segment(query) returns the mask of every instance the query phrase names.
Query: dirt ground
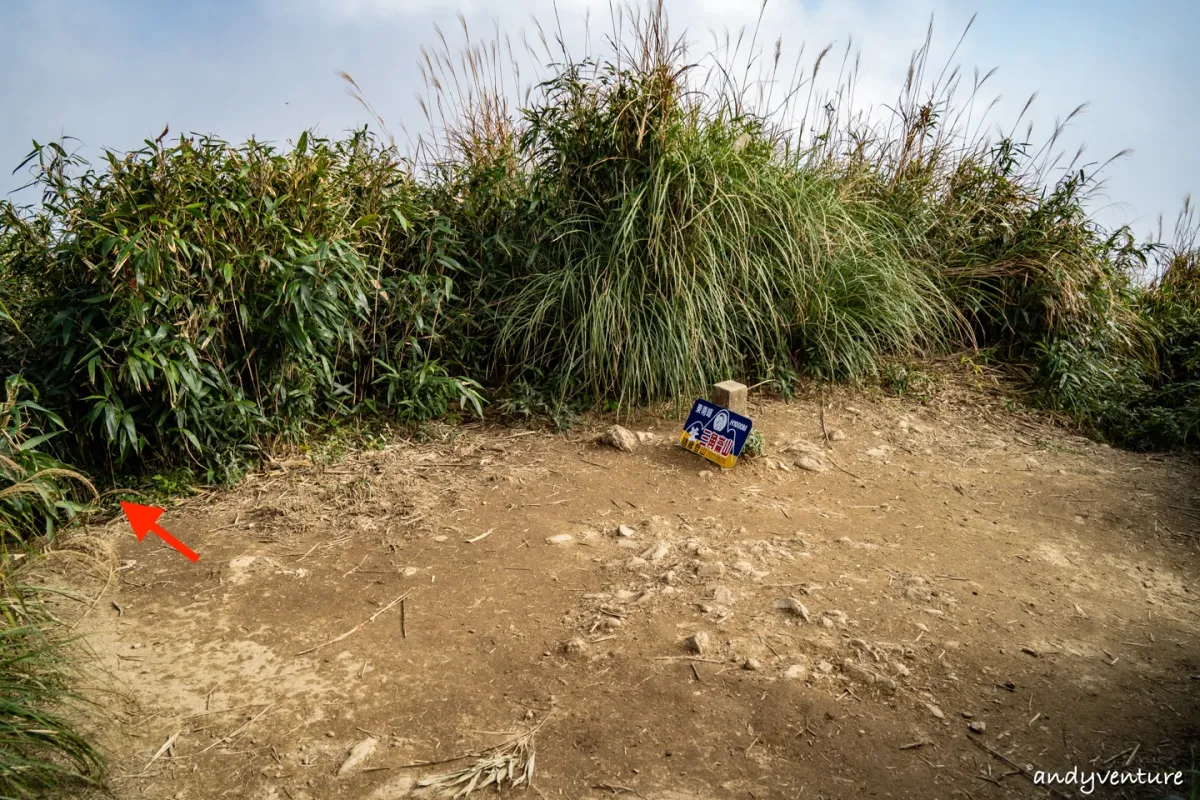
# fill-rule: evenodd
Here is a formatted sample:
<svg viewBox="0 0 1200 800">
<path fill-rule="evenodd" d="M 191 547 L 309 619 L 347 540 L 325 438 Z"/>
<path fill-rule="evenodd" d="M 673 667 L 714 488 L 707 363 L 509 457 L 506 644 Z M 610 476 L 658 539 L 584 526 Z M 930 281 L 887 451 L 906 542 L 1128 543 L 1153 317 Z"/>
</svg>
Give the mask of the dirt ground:
<svg viewBox="0 0 1200 800">
<path fill-rule="evenodd" d="M 435 429 L 434 442 L 395 441 L 323 467 L 296 458 L 249 477 L 237 490 L 190 499 L 160 522 L 201 555 L 195 566 L 154 539 L 138 544 L 123 519 L 89 532 L 119 543 L 120 570 L 79 626 L 122 702 L 109 737 L 118 798 L 390 799 L 424 795 L 414 783 L 526 745 L 536 754 L 532 789 L 511 789 L 512 796 L 554 798 L 995 798 L 1052 796 L 1019 770 L 1190 769 L 1200 724 L 1200 468 L 1187 458 L 1117 451 L 1008 410 L 995 394 L 944 389 L 927 403 L 838 389 L 820 401 L 751 400 L 751 414 L 767 441 L 766 454 L 725 473 L 675 445 L 679 416 L 641 417 L 624 424 L 651 435 L 631 454 L 594 444 L 607 422 L 594 419 L 566 434 L 478 424 Z M 1162 789 L 1096 790 L 1093 796 L 1165 796 Z M 805 454 L 825 463 L 824 473 L 794 466 Z M 1060 785 L 1055 796 L 1081 796 Z"/>
</svg>

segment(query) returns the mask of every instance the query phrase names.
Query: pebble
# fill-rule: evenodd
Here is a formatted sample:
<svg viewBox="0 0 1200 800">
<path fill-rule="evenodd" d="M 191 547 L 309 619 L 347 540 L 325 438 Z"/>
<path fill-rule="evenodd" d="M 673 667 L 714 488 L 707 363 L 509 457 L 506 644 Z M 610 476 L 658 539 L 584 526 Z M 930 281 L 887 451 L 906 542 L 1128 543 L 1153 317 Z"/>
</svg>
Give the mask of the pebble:
<svg viewBox="0 0 1200 800">
<path fill-rule="evenodd" d="M 417 574 L 419 570 L 415 567 L 409 566 L 411 567 L 406 567 L 403 571 L 403 577 L 409 578 L 413 577 Z"/>
<path fill-rule="evenodd" d="M 928 711 L 935 717 L 940 720 L 945 718 L 944 712 L 936 705 L 930 703 L 926 703 L 925 706 Z"/>
<path fill-rule="evenodd" d="M 888 456 L 890 448 L 884 447 L 877 447 L 871 448 L 865 451 L 868 456 L 873 458 L 880 459 L 886 458 Z"/>
<path fill-rule="evenodd" d="M 796 466 L 807 471 L 819 473 L 826 472 L 826 468 L 821 461 L 810 456 L 801 456 L 794 462 Z"/>
<path fill-rule="evenodd" d="M 800 602 L 794 598 L 789 597 L 777 599 L 774 603 L 774 608 L 801 618 L 806 622 L 810 622 L 810 615 L 808 609 Z"/>
<path fill-rule="evenodd" d="M 670 544 L 666 542 L 660 541 L 642 553 L 641 557 L 652 563 L 656 563 L 662 560 L 670 551 Z"/>
<path fill-rule="evenodd" d="M 702 630 L 691 635 L 684 640 L 684 648 L 691 652 L 702 655 L 710 651 L 710 639 L 708 634 Z"/>
<path fill-rule="evenodd" d="M 626 566 L 631 569 L 639 569 L 648 565 L 648 562 L 644 559 L 638 556 L 634 556 L 626 562 Z"/>
<path fill-rule="evenodd" d="M 723 563 L 719 561 L 714 561 L 710 562 L 701 562 L 696 569 L 697 576 L 702 577 L 722 577 L 725 573 L 725 567 Z"/>
<path fill-rule="evenodd" d="M 840 610 L 835 609 L 824 612 L 824 617 L 827 619 L 831 619 L 837 624 L 845 625 L 848 619 L 848 618 L 845 612 Z"/>
<path fill-rule="evenodd" d="M 339 778 L 344 777 L 355 770 L 373 754 L 378 744 L 378 739 L 374 737 L 368 737 L 355 744 L 338 769 L 336 774 Z"/>
<path fill-rule="evenodd" d="M 716 603 L 727 606 L 732 605 L 734 601 L 733 593 L 727 588 L 722 586 L 717 586 L 713 592 L 713 598 Z"/>
<path fill-rule="evenodd" d="M 582 637 L 575 637 L 562 644 L 562 651 L 568 656 L 574 658 L 578 658 L 584 656 L 588 648 L 588 643 Z"/>
<path fill-rule="evenodd" d="M 447 541 L 448 537 L 447 535 L 438 535 L 433 538 L 433 541 L 439 543 Z"/>
<path fill-rule="evenodd" d="M 842 441 L 846 439 L 846 434 L 841 429 L 835 429 L 829 432 L 829 439 L 832 441 Z"/>
<path fill-rule="evenodd" d="M 809 675 L 809 671 L 805 666 L 798 664 L 793 664 L 784 671 L 783 678 L 791 680 L 806 680 Z"/>
<path fill-rule="evenodd" d="M 709 478 L 713 475 L 712 471 L 708 470 L 700 470 L 698 474 L 700 478 L 705 479 Z"/>
<path fill-rule="evenodd" d="M 734 571 L 744 574 L 752 574 L 755 570 L 753 564 L 748 561 L 743 560 L 734 563 L 732 567 Z"/>
<path fill-rule="evenodd" d="M 637 431 L 636 434 L 639 443 L 645 443 L 651 441 L 655 438 L 655 433 L 648 431 Z"/>
<path fill-rule="evenodd" d="M 635 529 L 627 525 L 621 524 L 617 529 L 617 535 L 621 537 L 633 537 L 636 533 Z"/>
<path fill-rule="evenodd" d="M 752 658 L 747 658 L 743 663 L 743 669 L 749 671 L 758 671 L 762 669 L 762 664 L 758 659 Z"/>
<path fill-rule="evenodd" d="M 968 728 L 972 733 L 982 734 L 986 732 L 986 724 L 982 721 L 973 721 L 969 723 Z"/>
<path fill-rule="evenodd" d="M 618 425 L 614 425 L 607 430 L 600 438 L 600 443 L 625 452 L 633 452 L 639 443 L 639 439 L 634 433 L 623 427 Z"/>
<path fill-rule="evenodd" d="M 546 542 L 550 544 L 559 545 L 571 544 L 574 540 L 574 535 L 565 533 L 547 537 Z"/>
<path fill-rule="evenodd" d="M 830 662 L 823 660 L 817 663 L 816 668 L 818 671 L 824 674 L 831 674 L 834 668 Z"/>
</svg>

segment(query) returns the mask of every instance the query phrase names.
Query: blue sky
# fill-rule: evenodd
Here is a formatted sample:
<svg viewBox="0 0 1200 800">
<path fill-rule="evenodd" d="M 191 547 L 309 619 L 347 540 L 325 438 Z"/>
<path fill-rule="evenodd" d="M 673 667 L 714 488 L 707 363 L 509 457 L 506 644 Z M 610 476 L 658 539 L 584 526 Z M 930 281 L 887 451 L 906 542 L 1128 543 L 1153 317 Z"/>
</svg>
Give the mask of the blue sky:
<svg viewBox="0 0 1200 800">
<path fill-rule="evenodd" d="M 310 126 L 331 135 L 369 121 L 363 109 L 345 93 L 337 69 L 351 73 L 397 135 L 402 123 L 415 134 L 426 129 L 413 97 L 422 88 L 417 66 L 420 46 L 435 43 L 434 23 L 456 32 L 455 12 L 461 9 L 474 31 L 488 34 L 493 24 L 515 36 L 530 29 L 531 14 L 551 24 L 552 0 L 498 2 L 425 0 L 257 0 L 184 3 L 102 0 L 0 0 L 0 146 L 0 192 L 14 189 L 23 179 L 9 174 L 28 152 L 30 140 L 48 141 L 65 134 L 81 139 L 84 154 L 94 156 L 102 146 L 130 150 L 169 124 L 173 134 L 192 131 L 284 141 Z M 1050 131 L 1055 119 L 1084 101 L 1092 104 L 1063 139 L 1066 150 L 1087 142 L 1087 160 L 1100 161 L 1126 147 L 1135 152 L 1107 168 L 1109 201 L 1098 212 L 1107 224 L 1130 222 L 1139 234 L 1149 230 L 1160 212 L 1172 218 L 1184 194 L 1200 187 L 1200 149 L 1193 142 L 1200 125 L 1200 91 L 1190 77 L 1197 72 L 1191 53 L 1200 24 L 1200 3 L 956 2 L 933 0 L 829 0 L 819 3 L 770 0 L 763 18 L 768 39 L 782 34 L 786 53 L 805 42 L 808 54 L 833 41 L 837 51 L 851 36 L 863 55 L 859 99 L 879 105 L 894 100 L 912 50 L 920 44 L 931 13 L 935 15 L 935 63 L 945 61 L 972 12 L 979 17 L 955 59 L 967 69 L 1000 67 L 985 97 L 1003 95 L 991 121 L 1006 128 L 1030 92 L 1040 92 L 1032 112 L 1036 142 Z M 686 27 L 700 51 L 711 31 L 753 24 L 758 3 L 723 0 L 667 1 L 675 33 Z M 566 37 L 577 52 L 582 49 L 584 13 L 590 10 L 592 32 L 607 29 L 608 2 L 559 0 L 558 11 Z"/>
</svg>

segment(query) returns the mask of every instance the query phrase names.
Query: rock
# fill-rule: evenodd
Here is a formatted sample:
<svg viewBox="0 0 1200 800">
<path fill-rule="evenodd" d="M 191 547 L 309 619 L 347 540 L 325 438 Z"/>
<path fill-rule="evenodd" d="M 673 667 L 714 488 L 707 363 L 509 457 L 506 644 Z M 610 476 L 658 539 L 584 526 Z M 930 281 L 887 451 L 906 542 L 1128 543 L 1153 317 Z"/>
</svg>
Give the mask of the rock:
<svg viewBox="0 0 1200 800">
<path fill-rule="evenodd" d="M 400 776 L 377 788 L 369 797 L 368 800 L 401 800 L 410 796 L 416 782 L 412 776 Z"/>
<path fill-rule="evenodd" d="M 794 598 L 789 597 L 777 599 L 774 603 L 774 608 L 801 618 L 806 622 L 810 622 L 810 615 L 808 609 L 800 602 Z"/>
<path fill-rule="evenodd" d="M 639 569 L 648 566 L 648 562 L 644 559 L 635 555 L 627 561 L 626 564 L 627 568 L 634 569 Z"/>
<path fill-rule="evenodd" d="M 641 549 L 641 544 L 631 539 L 625 538 L 618 538 L 616 542 L 616 547 L 627 549 Z"/>
<path fill-rule="evenodd" d="M 661 540 L 643 552 L 641 557 L 652 563 L 656 563 L 662 560 L 670 551 L 670 544 Z"/>
<path fill-rule="evenodd" d="M 631 537 L 635 536 L 636 532 L 632 527 L 623 524 L 618 526 L 616 533 L 621 537 Z"/>
<path fill-rule="evenodd" d="M 835 627 L 835 624 L 832 618 L 828 617 L 822 617 L 821 622 L 822 626 L 828 629 L 831 629 Z"/>
<path fill-rule="evenodd" d="M 614 448 L 624 452 L 633 452 L 639 443 L 639 439 L 634 433 L 623 427 L 618 425 L 614 425 L 607 430 L 599 439 L 600 443 Z"/>
<path fill-rule="evenodd" d="M 725 573 L 725 567 L 723 563 L 719 561 L 714 561 L 710 562 L 702 562 L 697 566 L 696 571 L 698 577 L 706 578 L 711 577 L 722 577 Z"/>
<path fill-rule="evenodd" d="M 895 690 L 898 686 L 894 680 L 885 676 L 879 675 L 859 665 L 848 659 L 842 662 L 843 671 L 857 680 L 869 685 L 879 686 L 891 690 Z"/>
<path fill-rule="evenodd" d="M 968 729 L 972 732 L 978 734 L 982 734 L 986 732 L 986 724 L 982 721 L 973 721 L 968 724 Z"/>
<path fill-rule="evenodd" d="M 706 632 L 700 631 L 691 635 L 684 640 L 684 646 L 686 650 L 695 654 L 704 655 L 710 651 L 710 638 Z"/>
<path fill-rule="evenodd" d="M 409 578 L 417 575 L 419 570 L 415 567 L 409 566 L 411 567 L 406 567 L 403 571 L 403 577 Z"/>
<path fill-rule="evenodd" d="M 865 451 L 870 458 L 883 459 L 889 456 L 890 448 L 886 446 L 877 447 L 871 448 Z"/>
<path fill-rule="evenodd" d="M 818 455 L 822 452 L 822 448 L 815 444 L 804 440 L 797 440 L 784 449 L 787 452 L 794 452 L 811 455 Z"/>
<path fill-rule="evenodd" d="M 621 602 L 628 602 L 633 600 L 638 596 L 635 592 L 628 590 L 622 589 L 615 592 L 613 596 L 616 601 Z"/>
<path fill-rule="evenodd" d="M 713 590 L 713 598 L 716 603 L 727 606 L 732 605 L 734 601 L 734 597 L 731 591 L 725 587 L 719 586 Z"/>
<path fill-rule="evenodd" d="M 639 443 L 645 443 L 651 441 L 655 438 L 655 434 L 651 432 L 647 431 L 637 431 L 636 434 Z"/>
<path fill-rule="evenodd" d="M 599 532 L 592 530 L 586 530 L 581 532 L 578 536 L 579 544 L 587 546 L 596 546 L 601 538 Z"/>
<path fill-rule="evenodd" d="M 824 618 L 833 620 L 837 625 L 845 625 L 848 619 L 846 613 L 840 610 L 833 609 L 835 610 L 828 610 L 824 612 Z"/>
<path fill-rule="evenodd" d="M 832 441 L 842 441 L 846 439 L 846 435 L 843 430 L 838 429 L 834 429 L 829 432 L 829 439 Z"/>
<path fill-rule="evenodd" d="M 783 678 L 791 680 L 806 680 L 809 675 L 809 671 L 805 666 L 798 664 L 793 664 L 784 671 Z"/>
<path fill-rule="evenodd" d="M 936 718 L 940 720 L 944 719 L 945 717 L 944 713 L 938 706 L 931 703 L 926 703 L 925 706 L 928 711 Z"/>
<path fill-rule="evenodd" d="M 574 540 L 574 535 L 565 533 L 547 537 L 546 542 L 550 544 L 559 545 L 564 545 L 572 543 Z"/>
<path fill-rule="evenodd" d="M 818 671 L 824 674 L 831 674 L 834 668 L 830 662 L 823 660 L 817 663 L 816 668 Z"/>
<path fill-rule="evenodd" d="M 738 572 L 744 575 L 752 574 L 755 570 L 753 565 L 750 561 L 740 560 L 742 561 L 735 562 L 732 567 L 734 571 Z"/>
<path fill-rule="evenodd" d="M 713 472 L 709 470 L 700 470 L 698 474 L 700 478 L 705 479 L 710 478 L 713 474 Z"/>
<path fill-rule="evenodd" d="M 336 774 L 339 778 L 344 777 L 356 769 L 373 754 L 378 744 L 378 740 L 374 737 L 367 737 L 353 746 L 345 759 L 339 767 Z"/>
<path fill-rule="evenodd" d="M 743 669 L 749 671 L 758 671 L 762 669 L 762 664 L 758 659 L 752 658 L 747 658 L 742 665 Z"/>
<path fill-rule="evenodd" d="M 561 649 L 568 657 L 575 658 L 581 658 L 585 656 L 588 648 L 588 643 L 582 637 L 575 637 L 562 644 Z"/>
<path fill-rule="evenodd" d="M 449 537 L 446 535 L 438 535 L 433 538 L 433 541 L 440 543 L 447 541 Z"/>
<path fill-rule="evenodd" d="M 904 677 L 908 677 L 911 675 L 911 671 L 904 664 L 897 662 L 893 662 L 892 666 L 897 675 Z"/>
<path fill-rule="evenodd" d="M 802 456 L 794 462 L 796 466 L 807 471 L 821 473 L 827 469 L 821 461 L 810 456 Z"/>
<path fill-rule="evenodd" d="M 618 618 L 606 617 L 601 626 L 607 630 L 613 630 L 621 628 L 623 624 L 622 620 Z"/>
</svg>

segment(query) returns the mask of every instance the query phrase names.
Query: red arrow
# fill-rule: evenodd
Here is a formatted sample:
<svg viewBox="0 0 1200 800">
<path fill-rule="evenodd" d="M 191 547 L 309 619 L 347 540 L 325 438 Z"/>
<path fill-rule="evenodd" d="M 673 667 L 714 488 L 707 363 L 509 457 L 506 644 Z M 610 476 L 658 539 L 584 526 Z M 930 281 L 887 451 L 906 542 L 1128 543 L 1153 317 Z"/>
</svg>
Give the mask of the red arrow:
<svg viewBox="0 0 1200 800">
<path fill-rule="evenodd" d="M 160 508 L 147 506 L 121 501 L 121 507 L 139 541 L 143 541 L 148 533 L 152 532 L 160 538 L 168 545 L 176 550 L 194 563 L 198 561 L 199 555 L 187 547 L 159 525 L 157 521 L 165 511 Z"/>
</svg>

